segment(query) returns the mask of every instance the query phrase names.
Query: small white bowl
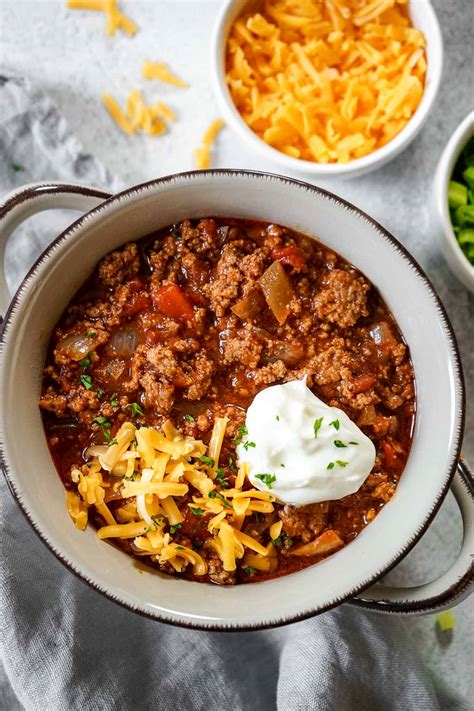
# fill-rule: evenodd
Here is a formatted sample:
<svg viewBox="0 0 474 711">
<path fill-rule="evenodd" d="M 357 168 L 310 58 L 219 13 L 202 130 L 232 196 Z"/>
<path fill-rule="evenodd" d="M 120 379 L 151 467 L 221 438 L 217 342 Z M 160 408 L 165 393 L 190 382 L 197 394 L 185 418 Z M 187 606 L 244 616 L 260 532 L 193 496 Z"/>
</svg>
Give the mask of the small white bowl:
<svg viewBox="0 0 474 711">
<path fill-rule="evenodd" d="M 355 177 L 377 169 L 391 160 L 406 148 L 420 131 L 427 118 L 436 97 L 442 73 L 443 53 L 442 37 L 438 21 L 430 0 L 409 0 L 410 15 L 413 25 L 424 33 L 427 41 L 427 71 L 425 88 L 422 99 L 415 113 L 400 133 L 384 146 L 369 154 L 345 164 L 332 163 L 325 164 L 293 158 L 284 154 L 266 143 L 245 123 L 234 103 L 227 85 L 225 75 L 225 52 L 228 34 L 234 21 L 244 10 L 247 5 L 255 4 L 255 0 L 226 0 L 218 17 L 214 30 L 211 48 L 211 63 L 215 88 L 219 103 L 227 121 L 244 140 L 262 157 L 278 163 L 287 175 L 297 173 L 315 178 L 328 177 Z"/>
<path fill-rule="evenodd" d="M 461 151 L 468 141 L 474 134 L 474 111 L 465 117 L 452 136 L 442 154 L 435 175 L 434 191 L 435 211 L 439 229 L 437 231 L 443 253 L 451 269 L 456 276 L 470 291 L 474 293 L 474 268 L 469 262 L 458 243 L 451 222 L 448 204 L 448 184 Z"/>
</svg>

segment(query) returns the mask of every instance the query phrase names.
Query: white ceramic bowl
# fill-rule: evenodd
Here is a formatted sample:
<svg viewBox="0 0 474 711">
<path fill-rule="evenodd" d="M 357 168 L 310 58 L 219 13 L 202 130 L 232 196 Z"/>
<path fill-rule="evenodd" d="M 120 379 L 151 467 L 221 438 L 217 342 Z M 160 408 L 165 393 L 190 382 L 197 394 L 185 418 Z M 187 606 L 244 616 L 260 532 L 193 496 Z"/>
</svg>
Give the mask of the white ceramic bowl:
<svg viewBox="0 0 474 711">
<path fill-rule="evenodd" d="M 470 291 L 474 293 L 474 267 L 469 262 L 458 243 L 451 222 L 448 203 L 448 185 L 456 163 L 462 150 L 468 141 L 474 134 L 474 111 L 465 117 L 452 136 L 442 154 L 436 172 L 434 184 L 434 202 L 433 206 L 437 222 L 437 232 L 444 255 L 451 269 L 456 276 Z"/>
<path fill-rule="evenodd" d="M 215 25 L 211 48 L 211 64 L 215 89 L 220 106 L 226 120 L 257 154 L 279 165 L 285 174 L 299 174 L 309 178 L 334 177 L 354 177 L 378 168 L 390 161 L 407 147 L 420 131 L 427 118 L 435 100 L 441 79 L 443 52 L 442 38 L 435 12 L 429 0 L 409 0 L 410 15 L 414 25 L 424 33 L 427 41 L 427 57 L 428 63 L 425 90 L 421 101 L 415 113 L 401 132 L 384 146 L 365 156 L 345 164 L 322 164 L 290 157 L 267 144 L 250 129 L 242 118 L 233 101 L 225 79 L 225 50 L 229 31 L 234 21 L 248 5 L 255 4 L 255 0 L 225 0 Z"/>
<path fill-rule="evenodd" d="M 159 620 L 206 629 L 247 629 L 282 624 L 322 612 L 362 593 L 366 607 L 397 612 L 410 612 L 438 608 L 465 594 L 470 584 L 473 523 L 469 496 L 461 473 L 453 483 L 465 520 L 465 540 L 460 556 L 451 569 L 436 581 L 416 589 L 390 590 L 381 586 L 368 588 L 410 549 L 426 529 L 447 492 L 458 463 L 463 426 L 464 395 L 461 368 L 454 336 L 445 312 L 430 283 L 405 249 L 374 220 L 334 195 L 304 183 L 267 174 L 223 170 L 180 174 L 138 186 L 105 200 L 105 194 L 78 186 L 37 184 L 11 194 L 0 208 L 1 248 L 16 224 L 36 211 L 56 207 L 89 210 L 52 243 L 29 272 L 7 310 L 2 332 L 1 371 L 2 404 L 0 416 L 3 466 L 12 492 L 39 536 L 67 566 L 100 592 L 129 608 Z M 320 239 L 359 268 L 383 294 L 410 346 L 417 382 L 417 413 L 412 450 L 395 497 L 353 543 L 319 564 L 289 576 L 262 583 L 225 588 L 176 579 L 156 572 L 137 573 L 136 560 L 98 539 L 92 527 L 81 533 L 73 526 L 66 510 L 64 491 L 47 447 L 38 405 L 45 354 L 52 329 L 66 305 L 103 255 L 123 244 L 188 217 L 195 218 L 209 215 L 260 219 L 284 224 Z"/>
</svg>

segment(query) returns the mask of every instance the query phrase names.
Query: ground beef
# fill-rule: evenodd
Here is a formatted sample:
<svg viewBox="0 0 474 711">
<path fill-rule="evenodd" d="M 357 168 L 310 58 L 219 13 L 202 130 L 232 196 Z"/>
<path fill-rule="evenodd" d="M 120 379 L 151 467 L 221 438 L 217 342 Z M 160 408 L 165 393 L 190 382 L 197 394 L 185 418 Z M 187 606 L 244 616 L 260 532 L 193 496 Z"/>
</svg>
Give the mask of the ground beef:
<svg viewBox="0 0 474 711">
<path fill-rule="evenodd" d="M 123 249 L 115 251 L 103 258 L 99 265 L 98 269 L 100 278 L 105 285 L 112 288 L 137 275 L 140 269 L 140 260 L 138 254 L 138 249 L 136 243 L 128 243 Z"/>
<path fill-rule="evenodd" d="M 327 521 L 327 517 L 329 506 L 328 502 L 324 502 L 298 508 L 290 505 L 285 505 L 279 512 L 279 516 L 283 523 L 283 530 L 289 538 L 298 538 L 305 542 L 312 540 L 325 528 Z"/>
<path fill-rule="evenodd" d="M 337 269 L 332 269 L 325 278 L 321 289 L 314 298 L 314 306 L 316 313 L 319 318 L 336 324 L 342 328 L 353 326 L 361 316 L 368 316 L 367 296 L 370 286 L 362 276 L 358 276 L 356 272 Z"/>
<path fill-rule="evenodd" d="M 208 574 L 211 582 L 227 586 L 235 584 L 236 580 L 235 571 L 224 571 L 222 562 L 215 551 L 210 548 L 203 552 L 203 554 L 207 560 L 208 568 Z"/>
</svg>

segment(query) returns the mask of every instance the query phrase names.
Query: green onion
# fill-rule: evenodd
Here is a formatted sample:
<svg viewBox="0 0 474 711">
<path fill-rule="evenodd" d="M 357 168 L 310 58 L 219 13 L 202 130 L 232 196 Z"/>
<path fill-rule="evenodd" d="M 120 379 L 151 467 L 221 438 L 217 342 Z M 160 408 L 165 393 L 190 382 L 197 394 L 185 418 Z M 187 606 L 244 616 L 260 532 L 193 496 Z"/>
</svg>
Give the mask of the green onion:
<svg viewBox="0 0 474 711">
<path fill-rule="evenodd" d="M 448 203 L 450 209 L 456 209 L 462 206 L 467 204 L 467 200 L 468 196 L 467 187 L 457 181 L 451 180 L 448 185 Z"/>
<path fill-rule="evenodd" d="M 172 525 L 171 524 L 169 529 L 171 534 L 175 534 L 181 527 L 181 523 L 177 523 L 177 524 Z"/>
<path fill-rule="evenodd" d="M 195 420 L 195 418 L 190 414 L 186 414 L 184 417 L 185 421 L 192 422 L 196 421 Z"/>
<path fill-rule="evenodd" d="M 126 408 L 130 408 L 132 417 L 141 416 L 145 415 L 144 414 L 142 409 L 138 403 L 134 402 L 129 404 L 124 407 Z M 112 400 L 111 403 L 112 405 Z"/>
<path fill-rule="evenodd" d="M 212 466 L 213 468 L 215 463 L 213 459 L 205 455 L 201 455 L 199 458 L 200 461 L 206 465 L 212 468 Z"/>
</svg>

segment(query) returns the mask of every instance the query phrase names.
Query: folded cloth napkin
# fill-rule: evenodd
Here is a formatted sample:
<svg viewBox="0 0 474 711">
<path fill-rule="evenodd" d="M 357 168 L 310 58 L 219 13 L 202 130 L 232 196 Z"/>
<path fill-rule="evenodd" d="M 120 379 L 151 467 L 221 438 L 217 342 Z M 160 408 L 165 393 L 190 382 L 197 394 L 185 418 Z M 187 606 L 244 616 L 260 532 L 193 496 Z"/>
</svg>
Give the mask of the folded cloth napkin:
<svg viewBox="0 0 474 711">
<path fill-rule="evenodd" d="M 247 633 L 213 633 L 185 630 L 150 621 L 121 608 L 96 593 L 63 567 L 41 542 L 20 513 L 2 477 L 0 485 L 2 516 L 2 547 L 0 597 L 2 616 L 1 658 L 6 672 L 0 691 L 0 707 L 12 711 L 23 708 L 53 711 L 192 709 L 277 710 L 361 711 L 375 709 L 413 711 L 462 708 L 456 701 L 437 689 L 415 650 L 409 631 L 409 621 L 368 613 L 345 606 L 318 617 L 280 629 Z M 84 151 L 50 100 L 23 80 L 5 72 L 0 77 L 0 189 L 2 193 L 27 181 L 45 179 L 80 181 L 114 191 L 118 185 L 100 163 Z M 59 230 L 50 213 L 45 220 L 20 228 L 9 251 L 9 280 L 14 287 L 28 265 Z"/>
</svg>

